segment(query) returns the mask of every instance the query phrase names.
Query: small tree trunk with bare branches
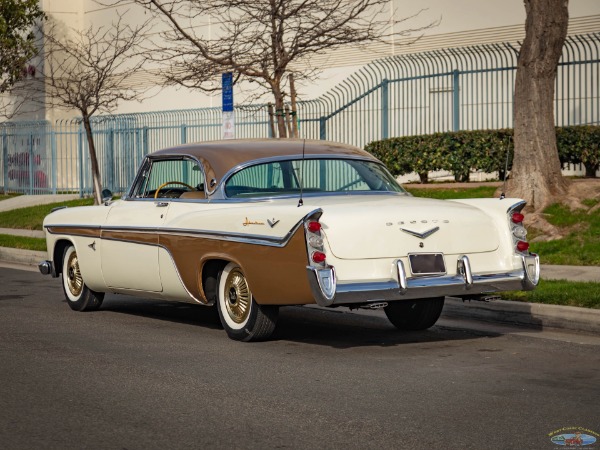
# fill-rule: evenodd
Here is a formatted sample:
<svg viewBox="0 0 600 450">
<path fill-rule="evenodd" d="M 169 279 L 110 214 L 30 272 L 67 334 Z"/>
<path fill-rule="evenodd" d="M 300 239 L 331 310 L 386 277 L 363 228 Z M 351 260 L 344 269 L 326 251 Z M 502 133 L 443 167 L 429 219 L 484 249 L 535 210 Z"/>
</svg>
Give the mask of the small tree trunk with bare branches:
<svg viewBox="0 0 600 450">
<path fill-rule="evenodd" d="M 514 111 L 514 142 L 515 148 L 513 168 L 508 186 L 510 196 L 523 198 L 536 210 L 543 209 L 561 196 L 566 195 L 567 183 L 563 178 L 557 149 L 554 119 L 554 92 L 557 67 L 567 33 L 568 19 L 568 0 L 524 0 L 526 11 L 526 36 L 519 54 L 515 86 Z"/>
<path fill-rule="evenodd" d="M 85 129 L 87 139 L 92 172 L 93 184 L 94 204 L 102 204 L 102 188 L 99 167 L 90 121 L 90 117 L 86 115 L 83 118 L 84 129 Z"/>
</svg>

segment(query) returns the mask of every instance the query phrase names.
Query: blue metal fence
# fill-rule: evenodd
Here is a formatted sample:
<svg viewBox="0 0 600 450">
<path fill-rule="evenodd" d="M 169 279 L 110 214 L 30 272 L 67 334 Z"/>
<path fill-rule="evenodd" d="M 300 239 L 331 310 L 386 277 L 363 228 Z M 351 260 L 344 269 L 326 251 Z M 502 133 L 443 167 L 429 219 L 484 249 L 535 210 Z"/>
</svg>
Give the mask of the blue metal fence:
<svg viewBox="0 0 600 450">
<path fill-rule="evenodd" d="M 512 127 L 512 100 L 518 48 L 508 43 L 448 49 L 385 58 L 368 64 L 319 99 L 297 103 L 301 137 L 332 140 L 360 146 L 382 138 L 466 129 L 487 129 Z M 6 192 L 39 193 L 78 192 L 83 195 L 91 192 L 92 184 L 87 142 L 80 121 L 72 118 L 51 124 L 47 121 L 2 123 L 0 129 L 2 140 L 2 157 L 0 171 L 0 187 Z M 115 192 L 123 192 L 130 184 L 143 155 L 161 148 L 182 143 L 221 139 L 221 107 L 103 116 L 94 119 L 93 126 L 103 185 Z M 555 113 L 557 125 L 600 124 L 600 33 L 568 37 L 564 48 L 556 82 Z M 235 107 L 236 135 L 241 138 L 269 137 L 267 105 L 239 105 Z"/>
</svg>

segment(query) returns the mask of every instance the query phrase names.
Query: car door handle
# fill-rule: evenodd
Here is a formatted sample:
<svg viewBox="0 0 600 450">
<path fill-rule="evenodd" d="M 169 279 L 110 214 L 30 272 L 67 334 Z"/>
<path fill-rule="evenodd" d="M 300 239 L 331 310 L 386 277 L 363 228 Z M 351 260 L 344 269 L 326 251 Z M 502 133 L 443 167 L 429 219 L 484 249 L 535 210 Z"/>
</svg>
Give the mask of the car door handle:
<svg viewBox="0 0 600 450">
<path fill-rule="evenodd" d="M 155 205 L 158 207 L 165 207 L 169 205 L 169 203 L 167 202 L 155 202 Z"/>
</svg>

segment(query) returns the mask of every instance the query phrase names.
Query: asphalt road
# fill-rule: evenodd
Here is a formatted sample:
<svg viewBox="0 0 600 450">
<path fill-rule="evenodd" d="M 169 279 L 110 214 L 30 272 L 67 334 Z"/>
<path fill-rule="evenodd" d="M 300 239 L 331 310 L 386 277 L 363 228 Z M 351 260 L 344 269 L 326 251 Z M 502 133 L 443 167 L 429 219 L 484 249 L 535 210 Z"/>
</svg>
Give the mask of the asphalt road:
<svg viewBox="0 0 600 450">
<path fill-rule="evenodd" d="M 569 335 L 442 319 L 432 330 L 401 334 L 392 328 L 380 312 L 325 311 L 313 308 L 288 307 L 282 310 L 274 341 L 248 344 L 230 341 L 208 308 L 119 296 L 108 296 L 100 312 L 73 313 L 63 300 L 60 281 L 35 273 L 0 267 L 0 449 L 63 449 L 268 448 L 382 449 L 546 449 L 561 448 L 550 442 L 549 433 L 567 427 L 580 427 L 600 433 L 600 336 Z"/>
</svg>

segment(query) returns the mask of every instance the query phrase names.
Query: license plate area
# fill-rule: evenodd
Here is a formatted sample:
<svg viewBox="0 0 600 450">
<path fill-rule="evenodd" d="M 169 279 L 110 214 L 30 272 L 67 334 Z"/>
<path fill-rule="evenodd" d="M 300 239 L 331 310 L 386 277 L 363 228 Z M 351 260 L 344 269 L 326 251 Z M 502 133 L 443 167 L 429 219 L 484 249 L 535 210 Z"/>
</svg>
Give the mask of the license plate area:
<svg viewBox="0 0 600 450">
<path fill-rule="evenodd" d="M 416 276 L 437 276 L 446 274 L 445 262 L 442 253 L 421 253 L 417 254 L 408 254 L 411 273 Z"/>
</svg>

